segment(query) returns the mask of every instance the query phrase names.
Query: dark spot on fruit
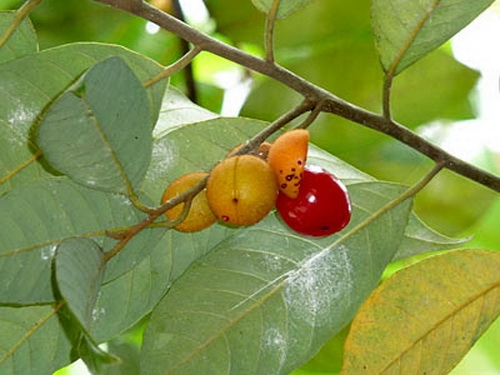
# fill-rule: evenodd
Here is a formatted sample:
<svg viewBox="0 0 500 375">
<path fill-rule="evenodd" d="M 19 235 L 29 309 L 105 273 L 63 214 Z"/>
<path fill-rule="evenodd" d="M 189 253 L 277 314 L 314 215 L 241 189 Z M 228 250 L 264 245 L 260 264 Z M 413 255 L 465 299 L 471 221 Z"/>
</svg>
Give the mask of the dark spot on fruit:
<svg viewBox="0 0 500 375">
<path fill-rule="evenodd" d="M 279 173 L 282 174 L 283 172 L 283 170 L 280 170 Z"/>
<path fill-rule="evenodd" d="M 292 168 L 291 171 L 294 172 L 297 170 L 294 168 Z"/>
<path fill-rule="evenodd" d="M 285 178 L 287 181 L 291 181 L 293 179 L 295 175 L 294 174 L 290 174 L 285 177 Z"/>
<path fill-rule="evenodd" d="M 286 189 L 287 185 L 288 184 L 284 183 L 279 186 L 283 189 Z"/>
<path fill-rule="evenodd" d="M 232 199 L 233 203 L 236 203 L 234 204 L 238 203 L 238 197 L 237 199 L 236 197 Z"/>
<path fill-rule="evenodd" d="M 330 227 L 325 225 L 326 226 L 321 226 L 321 230 L 326 231 L 327 231 L 331 228 Z"/>
<path fill-rule="evenodd" d="M 222 216 L 222 221 L 227 222 L 229 222 L 230 219 L 229 216 L 224 216 L 226 215 Z"/>
<path fill-rule="evenodd" d="M 297 162 L 298 165 L 302 165 L 303 161 L 302 163 L 302 160 L 299 159 Z"/>
</svg>

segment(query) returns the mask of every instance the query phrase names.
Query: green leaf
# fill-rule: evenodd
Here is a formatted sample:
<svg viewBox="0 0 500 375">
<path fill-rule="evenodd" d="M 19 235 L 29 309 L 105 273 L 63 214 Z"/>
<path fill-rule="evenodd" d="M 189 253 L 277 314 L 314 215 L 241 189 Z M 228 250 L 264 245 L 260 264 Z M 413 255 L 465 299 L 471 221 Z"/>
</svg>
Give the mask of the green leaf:
<svg viewBox="0 0 500 375">
<path fill-rule="evenodd" d="M 0 47 L 0 63 L 12 60 L 25 55 L 36 52 L 38 48 L 36 33 L 29 19 L 25 19 L 16 29 L 12 34 L 4 45 Z M 4 35 L 4 34 L 12 24 L 16 16 L 16 12 L 9 12 L 0 12 L 0 40 Z"/>
<path fill-rule="evenodd" d="M 38 129 L 38 144 L 52 167 L 68 176 L 75 181 L 89 187 L 118 193 L 131 194 L 144 177 L 150 161 L 152 142 L 151 134 L 152 126 L 149 114 L 146 91 L 133 72 L 121 58 L 113 57 L 97 64 L 85 74 L 82 84 L 69 90 L 54 102 L 44 114 Z"/>
<path fill-rule="evenodd" d="M 409 0 L 398 1 L 394 0 L 373 0 L 372 5 L 372 25 L 376 40 L 376 44 L 382 65 L 386 73 L 394 76 L 445 42 L 468 24 L 490 5 L 494 0 L 477 0 L 472 2 L 467 0 L 444 0 L 440 1 L 432 0 L 417 1 Z"/>
<path fill-rule="evenodd" d="M 396 260 L 408 257 L 416 254 L 456 248 L 468 242 L 471 238 L 451 238 L 441 234 L 426 225 L 419 217 L 414 214 L 412 214 L 409 219 L 408 224 L 405 230 L 405 236 L 393 260 Z"/>
<path fill-rule="evenodd" d="M 182 255 L 187 258 L 193 254 L 189 242 L 184 238 L 173 239 L 169 236 L 175 236 L 172 230 L 164 234 L 169 238 L 164 238 L 147 256 L 132 269 L 118 277 L 102 285 L 94 310 L 92 325 L 90 334 L 95 341 L 99 343 L 104 342 L 116 336 L 132 326 L 152 310 L 171 285 L 173 276 L 170 270 L 180 266 Z M 179 252 L 175 254 L 175 258 L 180 262 L 172 263 L 174 256 L 174 249 Z M 169 246 L 169 240 L 173 242 L 173 246 Z M 175 246 L 179 245 L 179 250 Z"/>
<path fill-rule="evenodd" d="M 0 64 L 0 98 L 0 150 L 0 178 L 8 176 L 25 162 L 33 157 L 33 151 L 36 147 L 31 140 L 32 128 L 37 116 L 58 96 L 72 84 L 89 68 L 99 62 L 111 56 L 118 56 L 123 58 L 141 82 L 160 72 L 162 67 L 153 61 L 121 47 L 95 43 L 80 43 L 66 45 L 26 56 Z M 9 177 L 6 182 L 0 185 L 0 195 L 10 190 L 50 176 L 38 163 L 31 163 L 19 173 Z M 156 120 L 167 82 L 163 81 L 156 84 L 147 89 L 151 118 Z"/>
<path fill-rule="evenodd" d="M 14 375 L 18 374 L 33 375 L 49 375 L 62 366 L 69 364 L 70 360 L 69 354 L 70 344 L 65 334 L 60 328 L 57 315 L 61 305 L 18 307 L 10 307 L 0 306 L 0 373 L 4 375 Z"/>
<path fill-rule="evenodd" d="M 130 202 L 121 196 L 108 194 L 71 183 L 67 178 L 57 178 L 36 183 L 23 188 L 14 190 L 0 198 L 0 271 L 2 278 L 0 285 L 0 302 L 21 304 L 50 302 L 54 300 L 51 282 L 51 262 L 57 247 L 64 239 L 75 236 L 93 238 L 107 251 L 117 242 L 106 236 L 106 231 L 134 225 L 144 219 L 145 215 L 133 207 Z M 151 242 L 144 240 L 128 244 L 126 248 L 109 263 L 118 262 L 120 257 L 128 257 L 127 250 L 131 249 L 136 262 L 145 257 L 156 242 L 153 235 Z M 120 273 L 128 271 L 133 265 L 133 260 L 129 258 Z M 151 231 L 146 229 L 144 235 Z"/>
<path fill-rule="evenodd" d="M 69 238 L 58 245 L 55 258 L 55 272 L 58 288 L 69 308 L 86 331 L 90 329 L 92 322 L 95 318 L 96 312 L 95 305 L 104 275 L 105 267 L 104 253 L 98 244 L 91 239 L 81 238 Z"/>
<path fill-rule="evenodd" d="M 261 373 L 286 374 L 310 358 L 331 337 L 349 322 L 364 299 L 378 283 L 380 275 L 399 245 L 410 209 L 411 201 L 407 201 L 388 213 L 379 217 L 365 228 L 351 231 L 360 222 L 403 191 L 403 186 L 378 183 L 362 183 L 349 186 L 355 209 L 352 222 L 346 231 L 321 240 L 315 240 L 290 233 L 274 215 L 222 242 L 178 279 L 170 291 L 153 312 L 150 323 L 145 333 L 141 360 L 142 372 L 153 375 L 170 373 L 189 374 L 206 372 L 217 373 Z"/>
<path fill-rule="evenodd" d="M 276 0 L 280 2 L 278 6 L 277 18 L 283 18 L 296 11 L 312 0 Z M 260 10 L 265 13 L 268 13 L 273 6 L 274 0 L 252 0 L 252 3 Z"/>
<path fill-rule="evenodd" d="M 160 111 L 159 117 L 154 129 L 154 138 L 161 138 L 170 132 L 178 128 L 184 127 L 188 124 L 216 118 L 220 116 L 203 108 L 193 103 L 175 87 L 170 86 L 165 94 Z"/>
<path fill-rule="evenodd" d="M 447 374 L 469 350 L 475 342 L 488 327 L 500 314 L 500 281 L 499 277 L 500 263 L 500 253 L 492 251 L 478 250 L 460 250 L 428 258 L 414 265 L 401 270 L 383 282 L 364 304 L 354 320 L 345 347 L 343 375 L 364 373 L 383 374 L 406 372 L 403 368 L 411 368 L 414 372 L 430 374 Z"/>
</svg>

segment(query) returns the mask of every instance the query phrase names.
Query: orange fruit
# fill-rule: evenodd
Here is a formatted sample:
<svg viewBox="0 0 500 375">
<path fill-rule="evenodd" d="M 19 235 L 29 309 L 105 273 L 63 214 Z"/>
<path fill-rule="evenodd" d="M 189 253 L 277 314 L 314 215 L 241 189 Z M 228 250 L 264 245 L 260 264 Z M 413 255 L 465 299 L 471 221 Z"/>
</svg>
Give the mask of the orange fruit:
<svg viewBox="0 0 500 375">
<path fill-rule="evenodd" d="M 275 174 L 278 181 L 280 191 L 287 196 L 294 199 L 298 196 L 301 180 L 303 175 L 306 162 L 309 138 L 309 132 L 304 129 L 295 129 L 282 134 L 270 147 L 268 158 L 268 162 Z"/>
<path fill-rule="evenodd" d="M 206 189 L 204 189 L 193 198 L 190 209 L 186 218 L 174 228 L 183 232 L 193 232 L 205 229 L 217 221 L 216 217 L 209 206 L 206 193 Z M 184 192 L 195 185 L 208 175 L 208 173 L 202 172 L 193 172 L 182 176 L 173 181 L 166 189 L 160 202 L 164 203 L 168 200 Z M 166 211 L 165 215 L 171 220 L 176 219 L 183 211 L 185 204 L 182 203 Z"/>
</svg>

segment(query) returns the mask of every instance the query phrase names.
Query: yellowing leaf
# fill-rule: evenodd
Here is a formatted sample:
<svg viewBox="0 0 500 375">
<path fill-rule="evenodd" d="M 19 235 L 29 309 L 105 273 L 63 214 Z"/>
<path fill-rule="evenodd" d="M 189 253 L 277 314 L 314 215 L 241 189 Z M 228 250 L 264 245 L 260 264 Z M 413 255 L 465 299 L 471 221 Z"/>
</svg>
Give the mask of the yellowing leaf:
<svg viewBox="0 0 500 375">
<path fill-rule="evenodd" d="M 479 337 L 500 314 L 500 253 L 486 250 L 460 250 L 432 257 L 398 272 L 381 284 L 362 306 L 353 322 L 345 347 L 343 375 L 354 374 L 401 374 L 414 373 L 430 375 L 435 374 L 447 374 L 468 351 Z"/>
</svg>

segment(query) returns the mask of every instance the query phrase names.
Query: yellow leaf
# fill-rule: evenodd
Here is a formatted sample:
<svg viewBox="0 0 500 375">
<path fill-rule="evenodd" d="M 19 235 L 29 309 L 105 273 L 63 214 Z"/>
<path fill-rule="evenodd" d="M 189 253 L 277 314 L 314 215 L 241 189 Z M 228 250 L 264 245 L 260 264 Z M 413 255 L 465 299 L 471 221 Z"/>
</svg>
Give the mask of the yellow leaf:
<svg viewBox="0 0 500 375">
<path fill-rule="evenodd" d="M 500 252 L 481 250 L 459 250 L 431 257 L 396 273 L 381 284 L 364 303 L 354 320 L 345 344 L 344 365 L 341 375 L 360 374 L 423 374 L 427 375 L 446 374 L 453 369 L 481 335 L 500 314 Z"/>
</svg>

